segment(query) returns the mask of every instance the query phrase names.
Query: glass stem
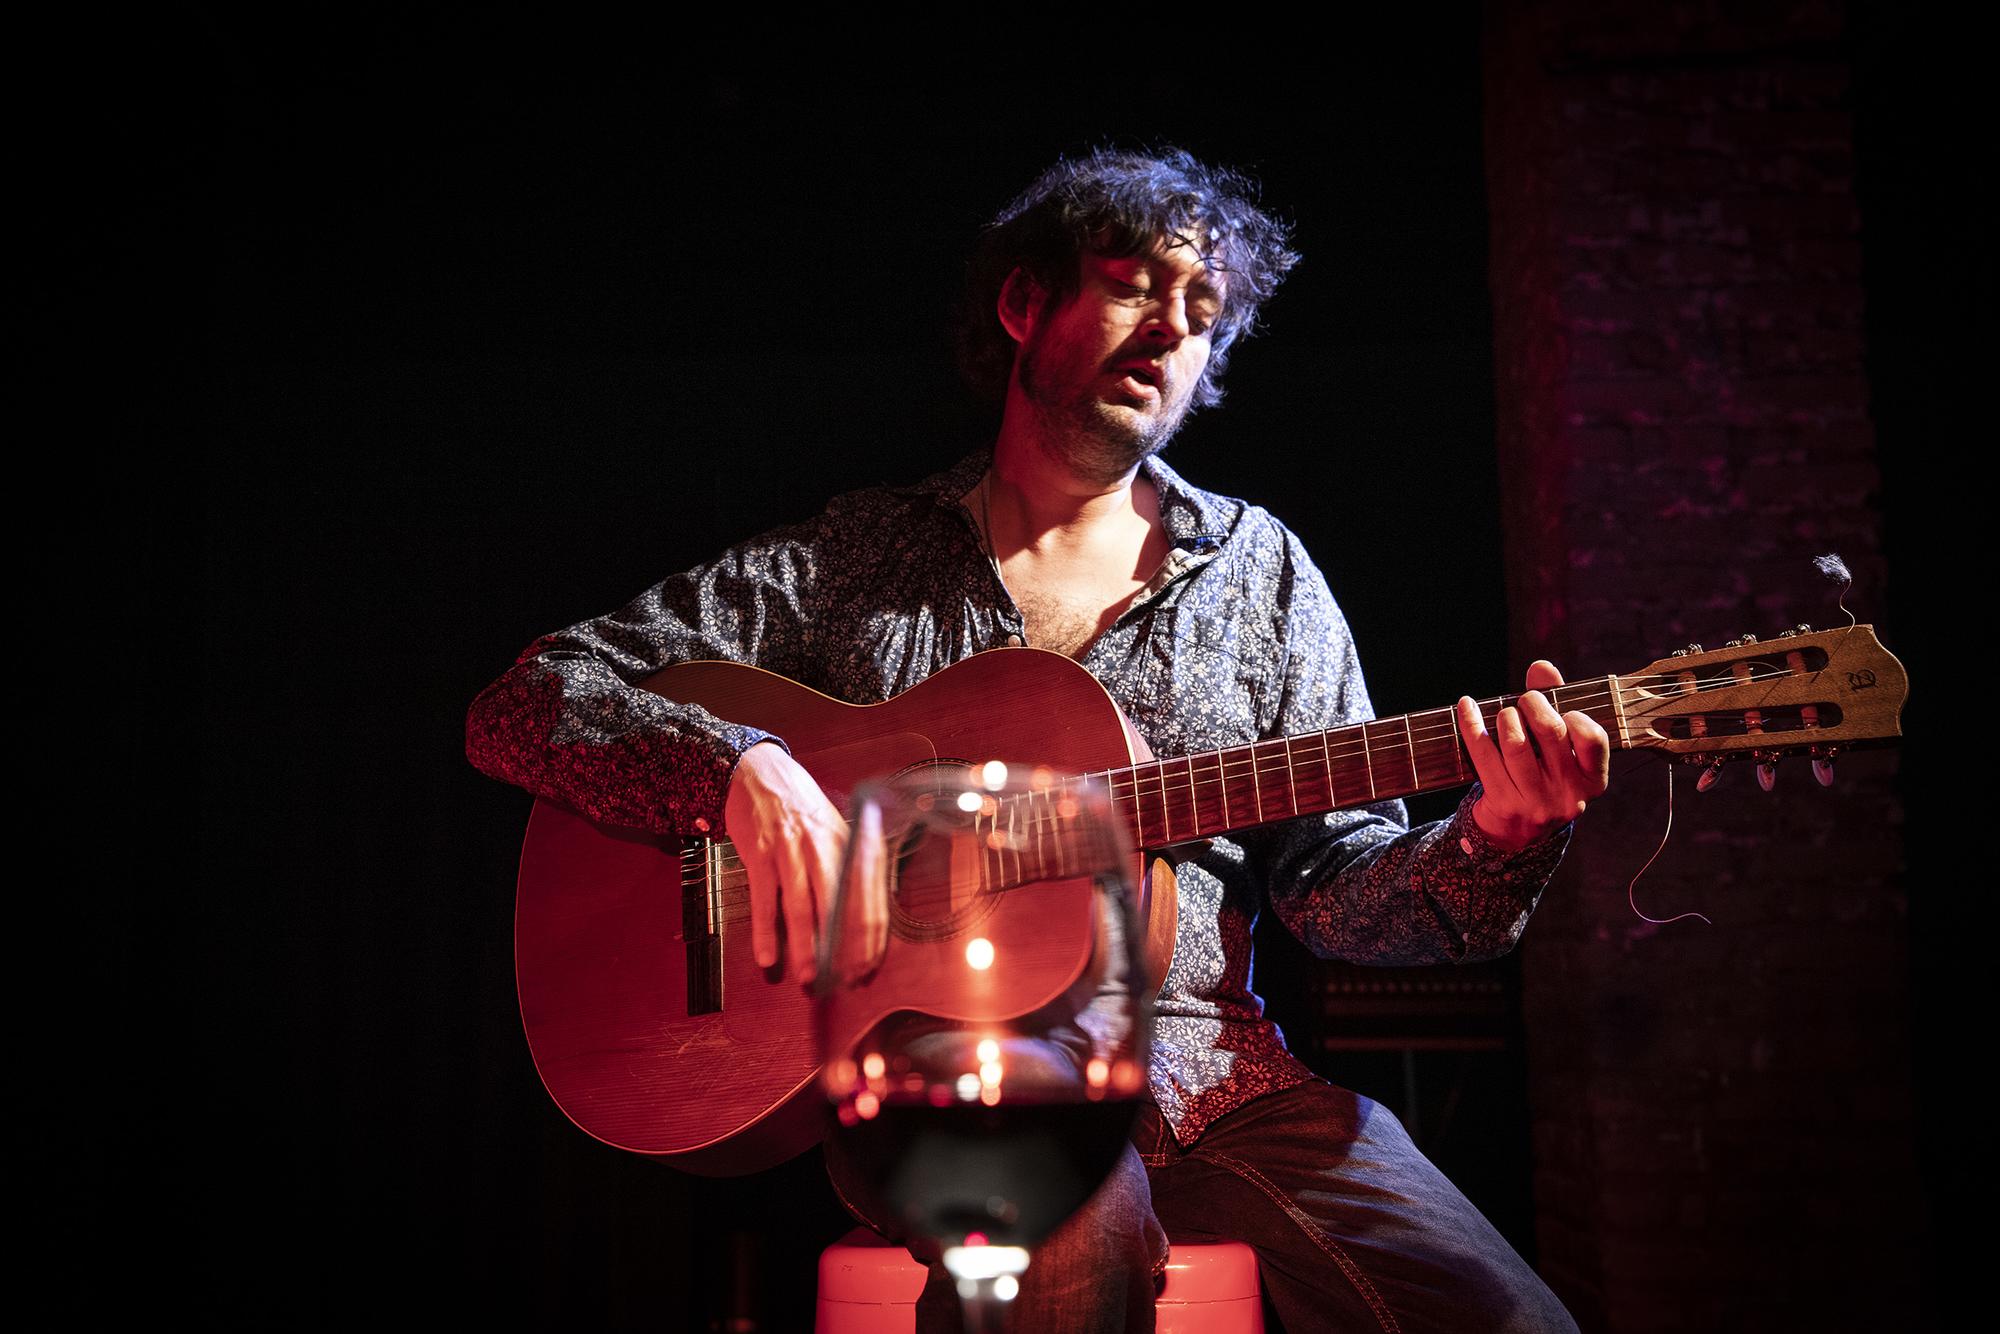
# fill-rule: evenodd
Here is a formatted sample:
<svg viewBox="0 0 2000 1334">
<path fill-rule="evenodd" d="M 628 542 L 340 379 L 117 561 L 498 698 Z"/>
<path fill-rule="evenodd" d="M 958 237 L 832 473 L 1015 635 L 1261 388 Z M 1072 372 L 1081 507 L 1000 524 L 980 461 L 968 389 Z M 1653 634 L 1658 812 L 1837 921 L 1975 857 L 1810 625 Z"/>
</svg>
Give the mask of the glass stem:
<svg viewBox="0 0 2000 1334">
<path fill-rule="evenodd" d="M 1005 1334 L 1011 1327 L 1011 1302 L 1000 1297 L 995 1290 L 998 1278 L 957 1279 L 957 1288 L 967 1334 Z"/>
</svg>

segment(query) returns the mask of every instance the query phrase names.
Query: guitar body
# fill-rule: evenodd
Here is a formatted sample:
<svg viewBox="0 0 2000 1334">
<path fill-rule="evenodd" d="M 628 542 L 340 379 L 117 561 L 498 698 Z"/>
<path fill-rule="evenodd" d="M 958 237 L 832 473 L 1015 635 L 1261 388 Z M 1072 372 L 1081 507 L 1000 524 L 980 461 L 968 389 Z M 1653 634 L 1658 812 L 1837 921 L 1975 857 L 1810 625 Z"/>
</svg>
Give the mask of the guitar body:
<svg viewBox="0 0 2000 1334">
<path fill-rule="evenodd" d="M 812 1006 L 805 988 L 755 964 L 739 871 L 733 900 L 710 893 L 711 881 L 727 882 L 721 842 L 691 850 L 679 840 L 596 824 L 553 802 L 535 805 L 520 867 L 515 938 L 520 1009 L 535 1064 L 553 1099 L 580 1128 L 604 1142 L 697 1172 L 727 1174 L 768 1167 L 810 1146 L 821 1130 Z M 1143 742 L 1096 680 L 1070 659 L 1037 649 L 1005 649 L 974 656 L 881 705 L 852 706 L 759 669 L 719 661 L 672 667 L 644 683 L 651 691 L 779 735 L 841 809 L 861 782 L 921 766 L 977 764 L 996 759 L 1078 773 L 1113 769 L 1146 757 Z M 998 1019 L 1026 1013 L 1064 993 L 1089 963 L 1091 895 L 1086 881 L 1036 883 L 985 896 L 975 909 L 943 923 L 896 920 L 887 955 L 847 1020 L 855 1036 L 895 1011 L 910 1009 L 961 1019 Z M 945 979 L 962 979 L 964 941 L 985 936 L 1009 962 L 981 996 L 954 996 Z M 1161 893 L 1149 913 L 1153 978 L 1162 976 L 1174 929 L 1170 897 Z M 704 964 L 698 942 L 712 930 L 712 963 Z"/>
</svg>

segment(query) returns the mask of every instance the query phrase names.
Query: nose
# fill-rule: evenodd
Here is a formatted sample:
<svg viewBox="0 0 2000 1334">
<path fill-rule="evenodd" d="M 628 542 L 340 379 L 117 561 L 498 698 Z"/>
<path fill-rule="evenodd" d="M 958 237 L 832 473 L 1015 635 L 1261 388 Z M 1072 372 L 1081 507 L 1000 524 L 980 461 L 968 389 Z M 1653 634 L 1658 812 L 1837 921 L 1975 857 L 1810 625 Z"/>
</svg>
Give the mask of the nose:
<svg viewBox="0 0 2000 1334">
<path fill-rule="evenodd" d="M 1191 329 L 1188 319 L 1185 292 L 1170 292 L 1155 304 L 1144 332 L 1150 337 L 1164 342 L 1177 343 L 1189 337 Z"/>
</svg>

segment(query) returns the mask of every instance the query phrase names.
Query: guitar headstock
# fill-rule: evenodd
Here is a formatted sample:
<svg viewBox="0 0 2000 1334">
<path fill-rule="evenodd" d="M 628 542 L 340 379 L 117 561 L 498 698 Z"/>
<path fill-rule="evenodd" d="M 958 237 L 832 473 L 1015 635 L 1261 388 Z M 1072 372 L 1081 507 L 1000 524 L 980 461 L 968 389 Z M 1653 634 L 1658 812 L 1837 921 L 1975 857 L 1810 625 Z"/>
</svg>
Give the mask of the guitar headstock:
<svg viewBox="0 0 2000 1334">
<path fill-rule="evenodd" d="M 1715 764 L 1731 759 L 1754 759 L 1768 763 L 1785 754 L 1807 754 L 1821 762 L 1850 747 L 1884 744 L 1900 735 L 1900 712 L 1907 694 L 1907 675 L 1901 663 L 1879 643 L 1870 624 L 1812 633 L 1804 625 L 1763 642 L 1750 635 L 1713 651 L 1695 645 L 1615 679 L 1622 728 L 1616 744 L 1662 750 L 1693 762 Z"/>
</svg>

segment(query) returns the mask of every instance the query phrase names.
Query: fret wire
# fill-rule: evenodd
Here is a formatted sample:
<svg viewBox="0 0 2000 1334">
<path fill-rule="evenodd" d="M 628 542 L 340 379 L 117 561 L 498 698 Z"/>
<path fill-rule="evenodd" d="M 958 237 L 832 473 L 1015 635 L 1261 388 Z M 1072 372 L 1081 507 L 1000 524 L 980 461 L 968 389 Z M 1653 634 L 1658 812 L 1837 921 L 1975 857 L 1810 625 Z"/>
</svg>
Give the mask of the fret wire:
<svg viewBox="0 0 2000 1334">
<path fill-rule="evenodd" d="M 994 882 L 992 874 L 988 868 L 988 859 L 993 855 L 990 840 L 980 831 L 981 821 L 988 819 L 984 814 L 976 813 L 973 817 L 973 830 L 979 852 L 979 863 L 980 889 L 984 891 L 992 888 Z"/>
<path fill-rule="evenodd" d="M 1066 834 L 1061 813 L 1059 789 L 1056 785 L 1043 794 L 1047 806 L 1052 838 L 1056 851 L 1056 865 L 1058 878 L 1068 876 L 1067 862 Z"/>
<path fill-rule="evenodd" d="M 1256 743 L 1252 742 L 1249 747 L 1250 755 L 1250 768 L 1253 785 L 1253 799 L 1255 815 L 1258 822 L 1262 822 L 1264 818 L 1261 785 L 1259 777 L 1256 750 Z"/>
<path fill-rule="evenodd" d="M 1052 844 L 1057 853 L 1058 861 L 1055 874 L 1060 877 L 1062 873 L 1060 863 L 1062 843 L 1062 832 L 1052 790 L 1045 789 L 1036 794 L 1041 798 L 1043 809 L 1040 819 L 1045 828 L 1043 833 L 1038 834 L 1037 849 L 1041 875 L 1047 877 L 1050 873 L 1049 849 Z"/>
<path fill-rule="evenodd" d="M 1010 800 L 1007 804 L 1008 810 L 1008 822 L 1007 845 L 1014 855 L 1015 863 L 1015 880 L 1009 883 L 1026 883 L 1025 870 L 1022 849 L 1022 841 L 1018 828 L 1019 803 Z"/>
<path fill-rule="evenodd" d="M 1048 835 L 1044 841 L 1040 837 L 1033 846 L 1042 865 L 1042 874 L 1048 874 L 1048 844 L 1056 845 L 1056 876 L 1062 877 L 1062 818 L 1056 809 L 1056 793 L 1045 787 L 1042 791 L 1042 820 L 1048 821 Z"/>
<path fill-rule="evenodd" d="M 1469 758 L 1460 739 L 1454 736 L 1453 757 L 1456 775 L 1460 781 L 1466 781 L 1466 760 Z M 1455 730 L 1455 710 L 1454 712 L 1454 732 Z"/>
<path fill-rule="evenodd" d="M 1295 817 L 1299 814 L 1296 776 L 1293 765 L 1292 748 L 1292 741 L 1290 737 L 1284 737 L 1286 778 L 1291 800 L 1291 813 Z"/>
<path fill-rule="evenodd" d="M 1194 785 L 1194 756 L 1181 756 L 1180 761 L 1188 773 L 1188 814 L 1194 817 L 1194 836 L 1199 839 L 1202 834 L 1202 799 L 1198 794 L 1201 789 Z"/>
<path fill-rule="evenodd" d="M 1061 812 L 1062 796 L 1053 788 L 1043 795 L 1048 806 L 1052 840 L 1055 846 L 1057 871 L 1059 876 L 1068 876 L 1068 837 L 1067 822 Z"/>
<path fill-rule="evenodd" d="M 1313 737 L 1318 743 L 1328 802 L 1337 805 L 1337 796 L 1333 779 L 1331 755 L 1327 739 L 1328 734 L 1324 730 Z"/>
<path fill-rule="evenodd" d="M 1136 818 L 1138 833 L 1138 843 L 1143 847 L 1152 845 L 1146 837 L 1143 791 L 1136 772 L 1133 771 L 1132 782 L 1132 805 Z"/>
</svg>

